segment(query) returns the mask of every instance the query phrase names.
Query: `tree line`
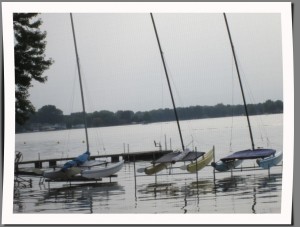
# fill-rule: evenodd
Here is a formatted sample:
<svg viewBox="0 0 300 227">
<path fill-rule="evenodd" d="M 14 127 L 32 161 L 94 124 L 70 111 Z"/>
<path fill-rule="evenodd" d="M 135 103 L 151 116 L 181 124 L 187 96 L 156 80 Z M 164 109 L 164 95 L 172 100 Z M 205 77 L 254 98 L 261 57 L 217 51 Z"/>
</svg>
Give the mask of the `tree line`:
<svg viewBox="0 0 300 227">
<path fill-rule="evenodd" d="M 109 110 L 96 111 L 92 113 L 87 113 L 87 123 L 88 127 L 98 127 L 113 126 L 131 124 L 144 124 L 157 122 L 174 121 L 175 119 L 174 110 L 169 108 L 159 109 L 147 111 L 140 111 L 134 112 L 130 110 L 120 110 L 116 112 L 108 111 Z M 23 125 L 17 125 L 16 130 L 18 132 L 27 130 L 31 131 L 33 126 L 49 124 L 47 125 L 64 125 L 65 128 L 72 128 L 81 127 L 84 123 L 82 112 L 72 113 L 68 115 L 63 115 L 63 111 L 57 108 L 53 105 L 46 105 L 39 109 L 35 114 L 31 114 L 29 120 Z M 213 106 L 202 106 L 178 107 L 177 110 L 179 119 L 182 120 L 212 118 L 234 116 L 240 116 L 245 114 L 244 105 L 225 105 L 221 103 Z M 272 114 L 283 113 L 283 102 L 279 100 L 275 101 L 268 100 L 263 103 L 253 104 L 247 105 L 249 115 Z"/>
</svg>

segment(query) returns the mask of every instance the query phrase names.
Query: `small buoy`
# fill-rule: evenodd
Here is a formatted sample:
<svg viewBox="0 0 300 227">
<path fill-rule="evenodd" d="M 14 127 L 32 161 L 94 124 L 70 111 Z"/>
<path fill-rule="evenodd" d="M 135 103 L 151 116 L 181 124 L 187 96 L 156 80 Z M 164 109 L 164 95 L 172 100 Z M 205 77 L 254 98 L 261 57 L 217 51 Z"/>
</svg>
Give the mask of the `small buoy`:
<svg viewBox="0 0 300 227">
<path fill-rule="evenodd" d="M 85 143 L 84 139 L 82 142 L 83 143 Z"/>
<path fill-rule="evenodd" d="M 24 143 L 25 144 L 26 144 L 25 140 Z"/>
<path fill-rule="evenodd" d="M 58 144 L 61 142 L 57 141 L 57 145 Z"/>
</svg>

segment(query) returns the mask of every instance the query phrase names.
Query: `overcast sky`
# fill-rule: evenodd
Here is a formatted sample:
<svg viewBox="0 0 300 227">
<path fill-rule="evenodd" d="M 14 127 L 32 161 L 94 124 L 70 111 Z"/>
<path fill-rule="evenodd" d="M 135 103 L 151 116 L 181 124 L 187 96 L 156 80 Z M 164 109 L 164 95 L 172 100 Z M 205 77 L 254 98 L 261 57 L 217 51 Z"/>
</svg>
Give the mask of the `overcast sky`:
<svg viewBox="0 0 300 227">
<path fill-rule="evenodd" d="M 106 110 L 112 111 L 123 110 L 143 111 L 161 108 L 172 108 L 171 101 L 160 55 L 150 15 L 142 13 L 129 14 L 109 13 L 97 14 L 73 14 L 78 49 L 83 80 L 87 112 Z M 153 14 L 168 70 L 177 107 L 184 107 L 196 105 L 241 104 L 242 100 L 229 40 L 223 16 L 219 14 L 190 13 L 180 14 L 168 13 L 170 14 Z M 281 25 L 280 14 L 227 14 L 228 21 L 238 60 L 248 102 L 253 103 L 263 102 L 268 99 L 275 100 L 283 100 Z M 47 31 L 47 39 L 46 56 L 51 58 L 56 62 L 43 74 L 48 76 L 48 80 L 45 84 L 35 83 L 30 90 L 30 99 L 37 110 L 45 105 L 54 105 L 65 113 L 82 111 L 80 98 L 78 77 L 71 23 L 69 14 L 46 13 L 39 16 L 44 20 L 40 30 Z"/>
</svg>

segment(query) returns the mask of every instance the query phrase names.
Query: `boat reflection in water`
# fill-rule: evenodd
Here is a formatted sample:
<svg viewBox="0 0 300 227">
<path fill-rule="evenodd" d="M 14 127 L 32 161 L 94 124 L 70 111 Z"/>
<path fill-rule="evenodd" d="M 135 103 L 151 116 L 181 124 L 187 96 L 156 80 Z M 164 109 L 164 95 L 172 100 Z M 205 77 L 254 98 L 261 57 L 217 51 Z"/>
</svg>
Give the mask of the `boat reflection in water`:
<svg viewBox="0 0 300 227">
<path fill-rule="evenodd" d="M 77 211 L 81 209 L 83 213 L 84 212 L 94 213 L 94 206 L 97 206 L 97 210 L 102 209 L 107 209 L 108 203 L 107 201 L 111 200 L 111 196 L 117 195 L 121 195 L 125 193 L 123 187 L 116 182 L 98 183 L 85 184 L 69 185 L 65 185 L 65 187 L 59 188 L 49 188 L 49 190 L 45 192 L 43 197 L 39 202 L 44 203 L 48 201 L 52 203 L 59 203 L 64 205 L 66 209 L 71 210 L 75 208 Z"/>
<path fill-rule="evenodd" d="M 15 188 L 14 205 L 14 213 L 21 213 L 104 213 L 108 214 L 127 213 L 200 213 L 279 213 L 281 209 L 281 203 L 282 181 L 281 166 L 273 167 L 270 176 L 265 170 L 251 171 L 240 171 L 234 172 L 232 176 L 228 172 L 216 174 L 215 181 L 212 176 L 212 170 L 206 168 L 199 177 L 198 182 L 193 174 L 166 174 L 161 176 L 157 176 L 157 183 L 154 176 L 149 176 L 138 178 L 135 187 L 134 174 L 134 169 L 132 164 L 126 163 L 124 168 L 121 172 L 117 182 L 112 182 L 106 181 L 80 184 L 76 182 L 69 183 L 59 182 L 51 182 L 50 185 L 46 182 L 40 185 L 38 177 L 32 177 L 32 187 L 25 187 Z M 140 167 L 147 163 L 135 163 Z"/>
</svg>

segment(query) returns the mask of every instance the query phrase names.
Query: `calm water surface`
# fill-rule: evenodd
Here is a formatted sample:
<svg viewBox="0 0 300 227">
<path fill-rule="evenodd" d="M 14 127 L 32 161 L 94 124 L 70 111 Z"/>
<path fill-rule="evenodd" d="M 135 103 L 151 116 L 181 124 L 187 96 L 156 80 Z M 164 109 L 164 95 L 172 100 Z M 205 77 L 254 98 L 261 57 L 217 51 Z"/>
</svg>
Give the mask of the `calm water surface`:
<svg viewBox="0 0 300 227">
<path fill-rule="evenodd" d="M 133 170 L 148 166 L 149 162 L 126 163 L 116 178 L 112 178 L 112 183 L 108 178 L 93 184 L 67 183 L 60 182 L 54 183 L 40 182 L 40 177 L 22 177 L 27 180 L 32 179 L 32 186 L 15 185 L 14 202 L 14 213 L 34 213 L 38 212 L 47 213 L 280 213 L 281 207 L 282 175 L 282 166 L 272 167 L 269 175 L 268 170 L 260 170 L 246 169 L 255 165 L 255 160 L 244 161 L 242 172 L 240 168 L 232 172 L 217 173 L 214 181 L 213 168 L 209 166 L 198 172 L 198 179 L 196 174 L 189 174 L 178 168 L 163 171 L 157 176 L 146 176 Z M 162 148 L 170 148 L 175 149 L 180 148 L 176 122 L 112 127 L 88 130 L 91 135 L 95 133 L 100 142 L 91 141 L 91 154 L 104 154 L 155 150 L 153 139 L 162 144 Z M 191 148 L 197 146 L 197 150 L 208 151 L 214 144 L 216 151 L 216 160 L 228 154 L 230 150 L 245 149 L 250 147 L 248 129 L 245 125 L 245 117 L 236 117 L 185 121 L 181 123 L 185 143 Z M 81 128 L 77 130 L 16 134 L 16 150 L 21 151 L 23 155 L 23 160 L 54 158 L 69 156 L 75 156 L 85 151 L 84 132 Z M 282 114 L 251 117 L 256 146 L 271 147 L 277 149 L 282 149 Z M 255 126 L 255 122 L 264 122 L 263 129 Z M 173 167 L 178 167 L 183 164 L 178 163 Z"/>
</svg>

